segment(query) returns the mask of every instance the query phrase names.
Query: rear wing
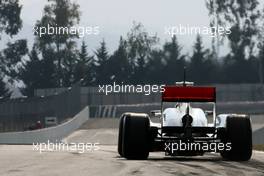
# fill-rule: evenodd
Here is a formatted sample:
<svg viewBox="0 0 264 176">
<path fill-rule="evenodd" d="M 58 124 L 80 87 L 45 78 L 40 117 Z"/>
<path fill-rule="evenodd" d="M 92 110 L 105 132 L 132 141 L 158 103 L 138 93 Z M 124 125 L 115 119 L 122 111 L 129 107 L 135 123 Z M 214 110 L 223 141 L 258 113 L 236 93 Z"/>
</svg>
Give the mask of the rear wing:
<svg viewBox="0 0 264 176">
<path fill-rule="evenodd" d="M 215 87 L 196 87 L 188 86 L 190 87 L 184 86 L 166 86 L 164 87 L 164 91 L 162 94 L 162 101 L 165 102 L 216 102 L 216 91 Z"/>
</svg>

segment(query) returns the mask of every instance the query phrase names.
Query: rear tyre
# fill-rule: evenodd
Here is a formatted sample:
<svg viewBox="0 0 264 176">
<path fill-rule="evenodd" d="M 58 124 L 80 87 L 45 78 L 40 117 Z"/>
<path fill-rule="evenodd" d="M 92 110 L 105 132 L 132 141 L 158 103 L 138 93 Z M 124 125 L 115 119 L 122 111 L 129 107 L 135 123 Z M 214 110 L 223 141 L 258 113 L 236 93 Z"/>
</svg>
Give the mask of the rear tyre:
<svg viewBox="0 0 264 176">
<path fill-rule="evenodd" d="M 149 154 L 149 148 L 150 141 L 149 143 L 150 135 L 150 122 L 149 118 L 147 114 L 134 114 L 130 113 L 132 114 L 126 114 L 124 117 L 123 122 L 122 147 L 122 151 L 123 157 L 127 158 L 128 159 L 147 159 Z"/>
<path fill-rule="evenodd" d="M 231 143 L 231 150 L 226 150 L 221 152 L 221 156 L 226 159 L 236 161 L 246 161 L 250 159 L 252 154 L 252 131 L 250 118 L 246 117 L 228 117 L 226 120 L 226 126 L 225 135 L 222 142 L 227 143 Z"/>
<path fill-rule="evenodd" d="M 123 134 L 123 123 L 125 115 L 126 114 L 123 114 L 120 119 L 119 122 L 119 127 L 118 142 L 118 152 L 121 157 L 123 157 L 122 145 L 123 141 L 122 142 Z"/>
</svg>

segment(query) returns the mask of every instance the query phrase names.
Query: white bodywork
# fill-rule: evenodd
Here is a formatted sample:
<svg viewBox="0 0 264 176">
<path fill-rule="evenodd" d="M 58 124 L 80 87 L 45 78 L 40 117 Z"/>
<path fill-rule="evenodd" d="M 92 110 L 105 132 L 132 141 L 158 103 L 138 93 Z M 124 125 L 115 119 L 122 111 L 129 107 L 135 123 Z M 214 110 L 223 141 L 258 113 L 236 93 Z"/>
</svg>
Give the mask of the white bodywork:
<svg viewBox="0 0 264 176">
<path fill-rule="evenodd" d="M 187 112 L 187 108 L 189 105 L 189 113 L 192 117 L 193 119 L 192 126 L 197 127 L 207 127 L 208 125 L 207 119 L 205 114 L 203 110 L 199 108 L 193 108 L 188 104 L 190 103 L 178 103 L 176 107 L 174 108 L 167 108 L 163 111 L 162 116 L 163 125 L 164 127 L 173 126 L 183 126 L 182 122 L 182 118 Z"/>
<path fill-rule="evenodd" d="M 216 118 L 216 127 L 226 127 L 226 121 L 227 117 L 233 117 L 231 116 L 238 117 L 248 117 L 248 115 L 244 114 L 219 114 Z"/>
<path fill-rule="evenodd" d="M 231 114 L 221 114 L 217 116 L 216 121 L 216 126 L 219 127 L 226 127 L 226 121 L 227 117 Z"/>
</svg>

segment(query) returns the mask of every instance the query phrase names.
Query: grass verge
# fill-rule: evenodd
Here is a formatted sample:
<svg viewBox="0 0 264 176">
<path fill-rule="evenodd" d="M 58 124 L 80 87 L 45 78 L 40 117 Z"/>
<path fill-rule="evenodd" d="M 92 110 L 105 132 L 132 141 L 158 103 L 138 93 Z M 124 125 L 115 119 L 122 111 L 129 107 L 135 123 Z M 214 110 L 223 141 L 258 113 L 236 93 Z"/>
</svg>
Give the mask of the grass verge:
<svg viewBox="0 0 264 176">
<path fill-rule="evenodd" d="M 264 144 L 260 144 L 256 145 L 253 145 L 253 149 L 255 150 L 264 151 Z"/>
</svg>

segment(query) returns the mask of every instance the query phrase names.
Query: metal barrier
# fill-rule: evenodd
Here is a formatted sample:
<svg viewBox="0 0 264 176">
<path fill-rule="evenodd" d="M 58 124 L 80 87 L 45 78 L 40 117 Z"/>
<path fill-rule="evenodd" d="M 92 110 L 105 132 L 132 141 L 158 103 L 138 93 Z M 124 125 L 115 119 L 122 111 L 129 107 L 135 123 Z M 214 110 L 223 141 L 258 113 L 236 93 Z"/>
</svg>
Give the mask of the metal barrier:
<svg viewBox="0 0 264 176">
<path fill-rule="evenodd" d="M 110 93 L 106 96 L 103 92 L 99 92 L 99 87 L 80 87 L 81 95 L 81 105 L 112 105 L 127 104 L 150 103 L 155 103 L 153 102 L 159 103 L 161 97 L 160 93 L 153 93 L 149 95 L 145 95 L 144 93 L 127 93 L 129 92 Z M 212 86 L 216 86 L 216 96 L 218 102 L 249 101 L 264 101 L 264 84 L 213 84 Z M 66 89 L 60 88 L 55 88 L 53 89 L 40 89 L 35 91 L 35 96 L 40 96 L 53 95 Z"/>
</svg>

